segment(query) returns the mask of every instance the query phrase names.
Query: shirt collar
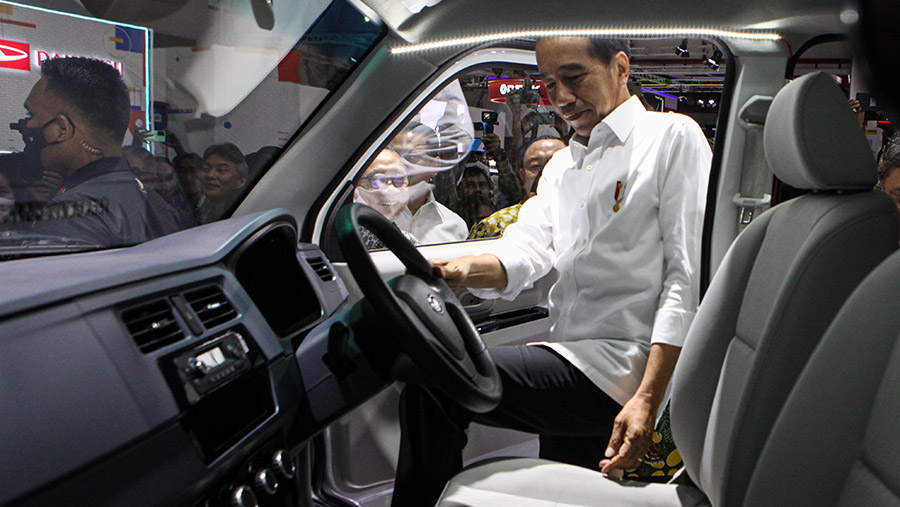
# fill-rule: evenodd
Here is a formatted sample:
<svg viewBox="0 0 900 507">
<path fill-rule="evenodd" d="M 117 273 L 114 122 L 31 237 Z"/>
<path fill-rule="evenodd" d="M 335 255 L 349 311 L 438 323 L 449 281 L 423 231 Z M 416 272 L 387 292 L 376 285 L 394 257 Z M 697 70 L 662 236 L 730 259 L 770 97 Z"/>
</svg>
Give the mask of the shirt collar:
<svg viewBox="0 0 900 507">
<path fill-rule="evenodd" d="M 586 146 L 573 138 L 570 142 L 573 157 L 576 163 L 576 167 L 581 167 L 584 157 L 588 152 L 610 143 L 610 133 L 617 138 L 620 143 L 624 143 L 634 128 L 640 114 L 646 111 L 637 96 L 633 96 L 617 107 L 611 112 L 597 125 L 592 130 Z"/>
<path fill-rule="evenodd" d="M 56 194 L 60 194 L 87 181 L 108 173 L 130 171 L 125 159 L 120 157 L 105 157 L 92 162 L 78 169 L 69 175 L 62 183 Z"/>
</svg>

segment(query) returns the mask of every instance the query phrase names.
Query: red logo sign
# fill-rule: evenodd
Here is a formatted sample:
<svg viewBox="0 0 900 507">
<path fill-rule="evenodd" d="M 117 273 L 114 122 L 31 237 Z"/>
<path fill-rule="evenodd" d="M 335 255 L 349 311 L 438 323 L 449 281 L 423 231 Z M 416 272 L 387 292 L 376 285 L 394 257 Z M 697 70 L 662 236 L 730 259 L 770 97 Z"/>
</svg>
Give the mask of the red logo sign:
<svg viewBox="0 0 900 507">
<path fill-rule="evenodd" d="M 489 101 L 497 103 L 506 103 L 506 98 L 509 93 L 522 93 L 522 88 L 524 88 L 524 79 L 507 78 L 505 79 L 496 79 L 489 81 L 488 85 L 489 97 Z M 527 92 L 521 96 L 528 97 L 525 103 L 533 105 L 539 104 L 544 105 L 552 105 L 546 93 L 546 89 L 542 82 L 537 79 L 532 82 L 530 93 Z"/>
<path fill-rule="evenodd" d="M 28 44 L 0 39 L 0 68 L 6 68 L 20 70 L 30 71 L 30 48 Z"/>
</svg>

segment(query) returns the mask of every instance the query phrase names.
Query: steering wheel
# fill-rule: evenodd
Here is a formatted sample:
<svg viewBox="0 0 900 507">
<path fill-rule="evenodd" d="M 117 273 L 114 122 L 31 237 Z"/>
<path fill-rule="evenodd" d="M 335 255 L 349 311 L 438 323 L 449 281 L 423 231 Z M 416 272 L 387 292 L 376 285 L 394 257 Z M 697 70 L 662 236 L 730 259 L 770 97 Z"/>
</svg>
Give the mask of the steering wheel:
<svg viewBox="0 0 900 507">
<path fill-rule="evenodd" d="M 436 275 L 432 266 L 404 236 L 396 226 L 375 210 L 362 204 L 354 203 L 340 209 L 336 217 L 338 243 L 351 271 L 367 302 L 384 321 L 384 328 L 391 331 L 378 337 L 385 340 L 395 340 L 400 354 L 394 362 L 410 359 L 427 378 L 428 382 L 468 410 L 481 413 L 492 410 L 499 404 L 502 394 L 502 386 L 498 372 L 476 328 L 456 296 L 443 279 Z M 368 230 L 396 255 L 408 272 L 384 283 L 359 235 L 360 225 Z"/>
</svg>

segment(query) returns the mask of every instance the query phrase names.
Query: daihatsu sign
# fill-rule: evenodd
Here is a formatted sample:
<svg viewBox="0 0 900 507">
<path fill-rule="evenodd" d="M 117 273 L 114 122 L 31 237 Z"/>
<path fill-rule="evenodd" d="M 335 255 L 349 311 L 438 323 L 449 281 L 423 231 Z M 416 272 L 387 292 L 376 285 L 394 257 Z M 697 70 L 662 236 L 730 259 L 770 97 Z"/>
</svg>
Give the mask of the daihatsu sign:
<svg viewBox="0 0 900 507">
<path fill-rule="evenodd" d="M 107 60 L 86 55 L 81 55 L 63 54 L 56 52 L 51 52 L 40 50 L 36 50 L 34 53 L 34 60 L 35 66 L 40 67 L 45 60 L 56 58 L 63 58 L 83 56 L 96 59 L 104 62 L 112 66 L 118 70 L 121 75 L 123 72 L 123 67 L 122 63 L 114 60 Z"/>
<path fill-rule="evenodd" d="M 27 6 L 0 0 L 0 94 L 5 98 L 0 104 L 0 152 L 19 151 L 25 147 L 20 132 L 8 129 L 8 125 L 19 120 L 24 112 L 22 105 L 35 83 L 40 79 L 40 68 L 47 59 L 73 57 L 86 57 L 104 61 L 119 71 L 129 91 L 132 123 L 152 126 L 150 119 L 150 30 L 146 28 Z M 132 139 L 126 135 L 126 145 Z"/>
<path fill-rule="evenodd" d="M 0 68 L 29 71 L 31 70 L 30 61 L 30 46 L 26 43 L 0 39 Z"/>
</svg>

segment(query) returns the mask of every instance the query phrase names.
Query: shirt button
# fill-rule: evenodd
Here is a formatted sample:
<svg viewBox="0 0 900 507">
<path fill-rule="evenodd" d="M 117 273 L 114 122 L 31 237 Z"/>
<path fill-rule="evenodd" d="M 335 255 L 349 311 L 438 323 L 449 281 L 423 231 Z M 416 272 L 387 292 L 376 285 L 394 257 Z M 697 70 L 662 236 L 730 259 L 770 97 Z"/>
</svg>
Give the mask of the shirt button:
<svg viewBox="0 0 900 507">
<path fill-rule="evenodd" d="M 584 239 L 583 238 L 580 242 L 580 244 L 582 247 L 586 245 L 586 240 Z"/>
<path fill-rule="evenodd" d="M 593 167 L 590 163 L 586 168 L 588 171 L 592 171 Z"/>
<path fill-rule="evenodd" d="M 585 204 L 585 200 L 584 202 L 583 200 L 579 202 L 579 208 L 584 208 Z"/>
</svg>

